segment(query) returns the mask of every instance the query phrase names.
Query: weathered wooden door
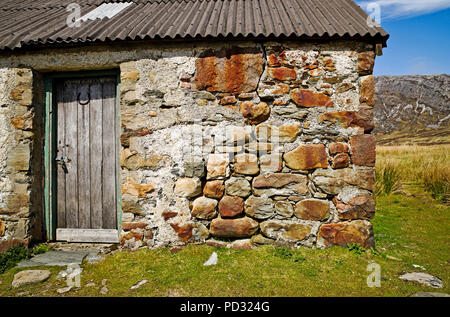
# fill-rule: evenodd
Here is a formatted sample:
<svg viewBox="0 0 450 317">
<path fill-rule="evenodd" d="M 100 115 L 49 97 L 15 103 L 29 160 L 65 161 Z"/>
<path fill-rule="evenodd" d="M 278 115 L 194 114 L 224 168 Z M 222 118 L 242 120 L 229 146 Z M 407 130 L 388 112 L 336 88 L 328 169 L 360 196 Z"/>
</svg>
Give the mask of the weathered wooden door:
<svg viewBox="0 0 450 317">
<path fill-rule="evenodd" d="M 56 200 L 56 208 L 57 222 L 56 239 L 60 241 L 81 242 L 118 242 L 117 219 L 116 148 L 116 81 L 114 77 L 67 79 L 59 81 L 56 85 L 56 149 L 55 158 L 57 171 Z"/>
</svg>

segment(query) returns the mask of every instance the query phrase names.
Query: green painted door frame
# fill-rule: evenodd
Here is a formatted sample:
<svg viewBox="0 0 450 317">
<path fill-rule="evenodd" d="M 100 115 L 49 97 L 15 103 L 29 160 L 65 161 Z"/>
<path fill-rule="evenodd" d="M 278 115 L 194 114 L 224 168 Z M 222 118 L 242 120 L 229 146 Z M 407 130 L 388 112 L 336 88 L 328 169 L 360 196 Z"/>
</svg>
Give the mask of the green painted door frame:
<svg viewBox="0 0 450 317">
<path fill-rule="evenodd" d="M 116 191 L 117 215 L 118 233 L 122 225 L 122 220 L 120 174 L 120 131 L 121 127 L 120 120 L 120 98 L 119 94 L 120 78 L 120 72 L 117 68 L 113 70 L 85 71 L 52 73 L 45 76 L 45 120 L 44 165 L 44 226 L 46 239 L 49 241 L 55 240 L 56 236 L 56 171 L 54 161 L 55 156 L 56 140 L 55 130 L 56 124 L 54 91 L 54 84 L 57 79 L 67 79 L 112 76 L 116 77 L 116 135 L 117 144 L 116 149 L 116 181 L 117 187 Z"/>
</svg>

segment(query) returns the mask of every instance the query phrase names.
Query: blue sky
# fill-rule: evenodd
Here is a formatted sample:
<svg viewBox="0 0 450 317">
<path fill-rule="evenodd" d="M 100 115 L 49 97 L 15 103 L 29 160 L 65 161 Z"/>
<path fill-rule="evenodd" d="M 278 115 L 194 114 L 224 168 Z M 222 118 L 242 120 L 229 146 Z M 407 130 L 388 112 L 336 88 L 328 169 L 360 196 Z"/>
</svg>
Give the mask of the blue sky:
<svg viewBox="0 0 450 317">
<path fill-rule="evenodd" d="M 388 47 L 383 50 L 383 56 L 377 57 L 374 71 L 374 75 L 400 75 L 423 74 L 450 74 L 450 0 L 375 0 L 370 2 L 379 4 L 381 9 L 381 25 L 390 35 L 388 42 Z M 367 1 L 355 1 L 364 8 Z"/>
</svg>

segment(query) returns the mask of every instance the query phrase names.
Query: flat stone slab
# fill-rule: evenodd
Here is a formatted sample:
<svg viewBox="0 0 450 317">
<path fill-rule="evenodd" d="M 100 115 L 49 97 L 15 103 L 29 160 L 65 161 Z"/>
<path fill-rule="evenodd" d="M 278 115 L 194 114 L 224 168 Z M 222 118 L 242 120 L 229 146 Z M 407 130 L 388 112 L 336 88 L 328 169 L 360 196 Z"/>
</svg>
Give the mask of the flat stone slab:
<svg viewBox="0 0 450 317">
<path fill-rule="evenodd" d="M 46 266 L 66 266 L 72 264 L 81 264 L 86 257 L 91 256 L 91 257 L 97 253 L 91 250 L 85 250 L 81 251 L 52 251 L 37 255 L 32 258 L 28 260 L 23 261 L 18 264 L 18 267 L 23 267 Z"/>
<path fill-rule="evenodd" d="M 408 281 L 414 281 L 424 285 L 429 286 L 435 288 L 442 288 L 443 286 L 443 281 L 438 278 L 430 274 L 422 272 L 414 272 L 410 273 L 407 273 L 400 276 L 399 277 L 400 279 Z"/>
<path fill-rule="evenodd" d="M 450 297 L 450 295 L 445 293 L 433 292 L 418 292 L 411 295 L 409 296 L 412 297 Z"/>
<path fill-rule="evenodd" d="M 50 277 L 51 273 L 50 271 L 46 270 L 25 270 L 15 274 L 14 277 L 13 281 L 11 285 L 15 288 L 20 287 L 26 285 L 40 283 L 45 281 Z"/>
</svg>

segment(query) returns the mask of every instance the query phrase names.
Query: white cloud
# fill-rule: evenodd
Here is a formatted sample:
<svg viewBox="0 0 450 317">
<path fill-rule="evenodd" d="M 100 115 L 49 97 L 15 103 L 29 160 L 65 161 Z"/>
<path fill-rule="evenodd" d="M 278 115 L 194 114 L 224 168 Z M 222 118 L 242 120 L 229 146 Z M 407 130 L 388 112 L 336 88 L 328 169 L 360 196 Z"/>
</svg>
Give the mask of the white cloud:
<svg viewBox="0 0 450 317">
<path fill-rule="evenodd" d="M 377 0 L 369 1 L 365 0 L 363 1 L 357 1 L 360 6 L 365 9 L 369 3 L 375 3 L 380 5 L 383 18 L 388 19 L 396 18 L 401 17 L 408 17 L 426 14 L 445 9 L 450 8 L 450 0 Z"/>
</svg>

